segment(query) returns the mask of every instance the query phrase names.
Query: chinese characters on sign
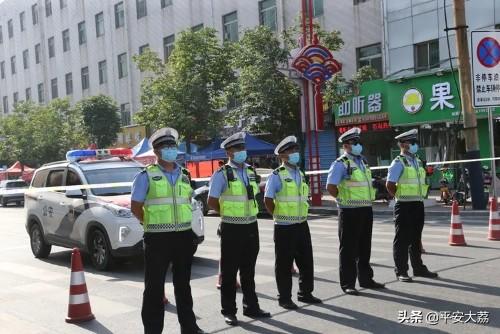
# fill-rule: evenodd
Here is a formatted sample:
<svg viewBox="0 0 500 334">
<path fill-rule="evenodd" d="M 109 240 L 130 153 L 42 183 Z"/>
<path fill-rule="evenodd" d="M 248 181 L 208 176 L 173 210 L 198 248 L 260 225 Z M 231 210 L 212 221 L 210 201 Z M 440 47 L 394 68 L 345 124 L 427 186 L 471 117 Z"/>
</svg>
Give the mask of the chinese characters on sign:
<svg viewBox="0 0 500 334">
<path fill-rule="evenodd" d="M 437 83 L 432 86 L 432 91 L 433 97 L 429 100 L 434 103 L 431 107 L 431 111 L 436 109 L 438 106 L 440 110 L 443 110 L 445 106 L 449 108 L 454 108 L 454 105 L 447 101 L 455 98 L 451 93 L 450 82 L 444 82 L 442 83 Z"/>
<path fill-rule="evenodd" d="M 358 115 L 368 113 L 374 113 L 382 111 L 382 98 L 381 93 L 376 93 L 368 95 L 368 99 L 365 105 L 366 96 L 358 96 L 354 97 L 350 100 L 345 101 L 338 107 L 339 109 L 338 116 L 341 117 L 354 115 Z"/>
<path fill-rule="evenodd" d="M 368 123 L 352 125 L 348 126 L 341 126 L 337 128 L 339 135 L 341 135 L 347 131 L 354 127 L 358 127 L 363 131 L 361 132 L 376 131 L 382 131 L 387 130 L 391 128 L 389 123 L 388 121 L 384 121 L 382 122 Z"/>
<path fill-rule="evenodd" d="M 432 311 L 425 313 L 420 310 L 411 310 L 409 313 L 408 310 L 400 310 L 398 313 L 398 323 L 404 323 L 417 324 L 425 322 L 427 324 L 432 325 L 436 325 L 443 321 L 446 324 L 454 324 L 461 323 L 465 324 L 469 323 L 482 324 L 489 324 L 489 311 L 480 311 L 474 312 L 470 311 L 466 312 L 456 311 L 452 312 L 448 311 L 442 311 L 438 312 Z"/>
<path fill-rule="evenodd" d="M 500 79 L 499 75 L 500 71 L 500 31 L 471 31 L 472 76 L 474 84 L 472 88 L 473 100 L 473 105 L 475 108 L 484 107 L 491 107 L 500 106 Z"/>
</svg>

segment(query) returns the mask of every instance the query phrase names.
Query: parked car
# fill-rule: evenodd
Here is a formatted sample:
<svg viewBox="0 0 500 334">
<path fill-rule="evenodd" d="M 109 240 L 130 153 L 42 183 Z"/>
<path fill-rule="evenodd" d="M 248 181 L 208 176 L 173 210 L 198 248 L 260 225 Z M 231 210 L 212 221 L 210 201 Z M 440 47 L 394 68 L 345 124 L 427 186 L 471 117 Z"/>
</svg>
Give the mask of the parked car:
<svg viewBox="0 0 500 334">
<path fill-rule="evenodd" d="M 10 203 L 14 203 L 18 206 L 21 206 L 24 202 L 24 192 L 28 188 L 28 184 L 24 180 L 20 179 L 18 180 L 6 180 L 0 181 L 0 202 L 3 207 L 7 206 Z"/>
<path fill-rule="evenodd" d="M 136 161 L 116 157 L 98 160 L 64 161 L 47 164 L 36 170 L 30 187 L 26 193 L 26 204 L 27 210 L 26 229 L 30 237 L 31 250 L 36 258 L 47 258 L 53 245 L 71 248 L 77 247 L 89 253 L 93 266 L 99 270 L 107 270 L 115 259 L 130 257 L 143 252 L 143 228 L 131 212 L 130 205 L 131 182 L 144 166 Z M 193 218 L 192 227 L 196 237 L 192 242 L 199 243 L 204 240 L 204 220 L 202 212 L 196 201 L 192 200 Z M 122 183 L 115 186 L 105 185 L 111 183 Z"/>
</svg>

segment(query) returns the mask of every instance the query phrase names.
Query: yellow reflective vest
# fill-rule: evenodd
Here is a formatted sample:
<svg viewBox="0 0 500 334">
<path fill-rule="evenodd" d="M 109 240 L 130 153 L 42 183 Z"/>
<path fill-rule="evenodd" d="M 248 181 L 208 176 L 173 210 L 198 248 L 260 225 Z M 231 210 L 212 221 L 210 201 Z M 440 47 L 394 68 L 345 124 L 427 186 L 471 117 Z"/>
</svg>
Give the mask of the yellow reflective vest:
<svg viewBox="0 0 500 334">
<path fill-rule="evenodd" d="M 146 169 L 149 182 L 149 187 L 143 209 L 144 211 L 144 232 L 172 232 L 183 231 L 191 229 L 192 211 L 191 202 L 192 189 L 191 187 L 189 173 L 186 169 L 182 169 L 180 175 L 177 179 L 175 185 L 171 185 L 167 178 L 163 173 L 158 165 L 149 165 Z"/>
<path fill-rule="evenodd" d="M 297 185 L 296 181 L 293 179 L 285 166 L 282 166 L 272 172 L 280 177 L 281 184 L 282 186 L 280 191 L 276 193 L 274 201 L 275 206 L 273 214 L 273 218 L 275 222 L 291 224 L 305 222 L 307 219 L 309 206 L 308 201 L 309 187 L 305 179 L 304 173 L 300 170 L 301 180 L 300 185 Z"/>
<path fill-rule="evenodd" d="M 362 207 L 371 206 L 372 202 L 375 198 L 375 191 L 372 186 L 372 177 L 370 169 L 367 163 L 361 161 L 364 167 L 364 172 L 348 155 L 344 155 L 337 159 L 345 165 L 349 178 L 342 180 L 338 187 L 339 191 L 337 197 L 338 204 L 342 207 Z"/>
<path fill-rule="evenodd" d="M 416 159 L 418 164 L 418 168 L 412 165 L 404 155 L 400 155 L 394 159 L 401 162 L 404 167 L 403 171 L 397 183 L 397 190 L 395 195 L 396 201 L 421 201 L 425 198 L 429 187 L 426 183 L 426 173 L 421 161 L 417 156 Z"/>
</svg>

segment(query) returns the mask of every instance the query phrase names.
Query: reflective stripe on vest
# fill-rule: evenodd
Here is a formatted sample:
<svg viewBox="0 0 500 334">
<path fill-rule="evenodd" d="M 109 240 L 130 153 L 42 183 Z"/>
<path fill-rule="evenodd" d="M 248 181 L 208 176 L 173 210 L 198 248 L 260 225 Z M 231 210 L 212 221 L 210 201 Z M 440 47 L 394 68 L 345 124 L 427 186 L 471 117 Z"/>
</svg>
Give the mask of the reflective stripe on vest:
<svg viewBox="0 0 500 334">
<path fill-rule="evenodd" d="M 190 199 L 192 190 L 189 180 L 182 170 L 176 181 L 175 185 L 171 185 L 161 170 L 158 165 L 151 165 L 146 168 L 149 182 L 148 192 L 144 204 L 144 232 L 168 232 L 185 231 L 191 229 L 192 211 L 191 203 Z"/>
<path fill-rule="evenodd" d="M 347 167 L 351 169 L 350 175 L 350 179 L 344 179 L 338 186 L 339 192 L 336 199 L 339 206 L 346 207 L 360 207 L 371 206 L 372 202 L 375 198 L 375 191 L 372 186 L 372 178 L 370 169 L 362 160 L 361 163 L 364 167 L 364 173 L 361 169 L 354 161 L 347 156 L 343 156 L 340 161 Z"/>
<path fill-rule="evenodd" d="M 397 183 L 397 190 L 395 196 L 396 200 L 401 202 L 416 201 L 423 201 L 426 195 L 428 187 L 425 178 L 426 174 L 425 170 L 422 166 L 420 159 L 417 158 L 418 169 L 410 163 L 406 157 L 400 155 L 395 158 L 403 164 L 403 171 Z"/>
<path fill-rule="evenodd" d="M 244 182 L 240 178 L 236 170 L 229 165 L 225 165 L 223 171 L 227 186 L 225 190 L 221 195 L 219 199 L 220 205 L 220 214 L 222 223 L 239 224 L 247 224 L 255 222 L 257 220 L 258 206 L 256 200 L 254 199 L 249 200 Z M 253 177 L 253 171 L 246 167 L 246 171 L 249 182 L 253 189 L 254 197 L 258 194 L 259 189 Z M 234 176 L 234 180 L 229 182 L 226 168 L 232 168 L 232 172 Z"/>
<path fill-rule="evenodd" d="M 309 187 L 305 181 L 304 174 L 299 169 L 301 180 L 300 185 L 297 185 L 296 181 L 291 177 L 289 172 L 286 167 L 282 166 L 278 169 L 278 175 L 280 178 L 282 187 L 280 191 L 276 193 L 274 201 L 275 206 L 273 214 L 273 218 L 276 223 L 283 224 L 292 224 L 301 223 L 307 221 L 309 204 L 308 203 Z"/>
</svg>

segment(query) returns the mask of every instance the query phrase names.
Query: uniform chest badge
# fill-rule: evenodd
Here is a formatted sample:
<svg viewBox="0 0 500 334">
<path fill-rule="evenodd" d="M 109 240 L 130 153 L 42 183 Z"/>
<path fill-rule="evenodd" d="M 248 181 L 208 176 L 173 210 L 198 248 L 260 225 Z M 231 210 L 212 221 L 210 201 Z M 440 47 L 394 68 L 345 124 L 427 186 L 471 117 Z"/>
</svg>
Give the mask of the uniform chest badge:
<svg viewBox="0 0 500 334">
<path fill-rule="evenodd" d="M 287 182 L 291 182 L 294 181 L 290 178 L 285 178 L 285 181 Z"/>
<path fill-rule="evenodd" d="M 162 176 L 155 176 L 152 178 L 154 181 L 158 181 L 162 179 Z"/>
</svg>

